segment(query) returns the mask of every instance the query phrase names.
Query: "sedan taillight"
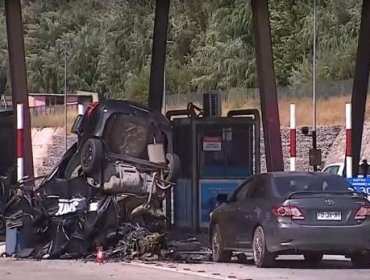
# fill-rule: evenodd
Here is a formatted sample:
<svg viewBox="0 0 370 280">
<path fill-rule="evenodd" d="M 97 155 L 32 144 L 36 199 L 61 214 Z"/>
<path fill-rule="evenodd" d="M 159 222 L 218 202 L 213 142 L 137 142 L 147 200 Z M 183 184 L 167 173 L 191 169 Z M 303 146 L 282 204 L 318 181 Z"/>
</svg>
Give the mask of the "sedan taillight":
<svg viewBox="0 0 370 280">
<path fill-rule="evenodd" d="M 273 208 L 273 214 L 278 217 L 291 217 L 291 219 L 299 220 L 303 220 L 304 218 L 304 217 L 302 213 L 297 206 L 277 206 Z"/>
<path fill-rule="evenodd" d="M 88 106 L 86 110 L 88 118 L 90 117 L 93 112 L 99 104 L 99 102 L 94 102 L 92 103 Z"/>
<path fill-rule="evenodd" d="M 370 206 L 364 206 L 360 207 L 355 216 L 355 219 L 358 220 L 363 220 L 367 218 L 368 217 L 370 217 Z"/>
</svg>

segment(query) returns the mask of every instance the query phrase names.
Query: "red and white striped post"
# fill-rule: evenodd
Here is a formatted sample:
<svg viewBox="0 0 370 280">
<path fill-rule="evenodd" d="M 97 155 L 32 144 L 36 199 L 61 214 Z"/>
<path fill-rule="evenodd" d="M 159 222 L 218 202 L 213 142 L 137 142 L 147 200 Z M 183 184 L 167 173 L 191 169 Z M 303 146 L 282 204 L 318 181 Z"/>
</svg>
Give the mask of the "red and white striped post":
<svg viewBox="0 0 370 280">
<path fill-rule="evenodd" d="M 24 123 L 24 105 L 22 104 L 17 104 L 17 136 L 16 134 L 17 140 L 17 145 L 16 149 L 17 155 L 17 180 L 19 181 L 23 179 L 24 177 L 24 137 L 23 133 Z"/>
<path fill-rule="evenodd" d="M 295 104 L 290 104 L 290 171 L 295 171 L 296 169 L 296 123 L 296 108 Z"/>
<path fill-rule="evenodd" d="M 346 125 L 346 173 L 346 177 L 348 178 L 352 178 L 352 128 L 351 109 L 351 104 L 349 103 L 350 104 L 347 103 L 345 107 L 346 117 L 345 121 Z"/>
</svg>

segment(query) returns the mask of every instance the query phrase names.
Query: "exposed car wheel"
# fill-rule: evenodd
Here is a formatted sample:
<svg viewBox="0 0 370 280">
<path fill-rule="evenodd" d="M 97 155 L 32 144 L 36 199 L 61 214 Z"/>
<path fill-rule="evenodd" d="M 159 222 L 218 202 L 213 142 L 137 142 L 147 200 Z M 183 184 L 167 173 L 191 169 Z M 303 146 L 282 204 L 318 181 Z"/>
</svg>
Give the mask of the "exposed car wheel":
<svg viewBox="0 0 370 280">
<path fill-rule="evenodd" d="M 362 254 L 358 253 L 360 254 L 355 254 L 351 256 L 351 261 L 354 267 L 357 268 L 370 268 L 370 255 L 368 254 Z"/>
<path fill-rule="evenodd" d="M 222 238 L 221 232 L 218 224 L 217 224 L 213 227 L 212 232 L 212 245 L 211 243 L 212 249 L 212 257 L 215 262 L 230 262 L 232 255 L 232 251 L 224 249 L 224 242 Z"/>
<path fill-rule="evenodd" d="M 168 162 L 169 171 L 167 176 L 166 179 L 167 181 L 172 182 L 176 182 L 180 173 L 181 164 L 180 163 L 180 159 L 178 155 L 173 153 L 168 153 L 166 156 L 166 158 Z"/>
<path fill-rule="evenodd" d="M 84 173 L 87 174 L 91 174 L 97 171 L 97 170 L 101 163 L 101 161 L 103 157 L 103 146 L 101 141 L 97 139 L 88 139 L 84 144 L 81 150 L 80 155 L 81 167 Z"/>
<path fill-rule="evenodd" d="M 253 241 L 253 258 L 256 266 L 259 267 L 269 267 L 273 265 L 275 261 L 275 255 L 271 253 L 267 250 L 265 236 L 263 228 L 259 225 L 254 232 Z"/>
<path fill-rule="evenodd" d="M 319 264 L 322 260 L 323 259 L 323 255 L 324 254 L 315 252 L 311 252 L 309 253 L 305 253 L 304 256 L 305 261 L 309 263 L 310 264 L 315 265 Z"/>
</svg>

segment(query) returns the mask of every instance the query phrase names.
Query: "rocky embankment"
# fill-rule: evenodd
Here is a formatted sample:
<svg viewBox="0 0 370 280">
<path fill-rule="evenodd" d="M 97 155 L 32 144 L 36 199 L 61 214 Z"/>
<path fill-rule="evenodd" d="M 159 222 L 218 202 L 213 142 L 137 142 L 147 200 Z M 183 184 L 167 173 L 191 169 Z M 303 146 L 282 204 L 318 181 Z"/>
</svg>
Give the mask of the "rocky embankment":
<svg viewBox="0 0 370 280">
<path fill-rule="evenodd" d="M 42 144 L 34 143 L 34 151 L 40 150 L 39 155 L 34 155 L 35 159 L 35 170 L 37 175 L 47 174 L 59 161 L 65 150 L 65 146 L 63 130 L 53 130 L 52 134 L 49 128 L 44 128 L 47 130 L 47 138 L 39 129 L 37 133 L 33 132 L 33 138 L 36 139 L 39 132 L 39 138 L 43 139 Z M 341 126 L 332 126 L 328 127 L 317 127 L 318 146 L 322 151 L 323 166 L 327 164 L 344 160 L 345 142 L 345 129 Z M 297 170 L 307 171 L 312 169 L 308 164 L 308 153 L 312 145 L 311 138 L 303 135 L 299 129 L 297 129 Z M 284 155 L 285 169 L 289 171 L 289 128 L 282 128 L 282 135 L 283 151 Z M 364 130 L 364 134 L 362 146 L 362 157 L 367 159 L 370 154 L 370 132 L 370 123 L 365 123 Z M 262 171 L 266 171 L 265 164 L 264 145 L 261 139 Z M 69 135 L 67 138 L 68 146 L 72 145 L 76 139 L 76 135 Z"/>
</svg>

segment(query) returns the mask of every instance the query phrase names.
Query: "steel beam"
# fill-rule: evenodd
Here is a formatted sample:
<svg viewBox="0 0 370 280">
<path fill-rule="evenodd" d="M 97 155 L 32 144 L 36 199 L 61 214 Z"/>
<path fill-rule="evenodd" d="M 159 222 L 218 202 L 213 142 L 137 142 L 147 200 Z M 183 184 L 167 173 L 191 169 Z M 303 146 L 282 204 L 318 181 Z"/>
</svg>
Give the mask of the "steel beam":
<svg viewBox="0 0 370 280">
<path fill-rule="evenodd" d="M 5 11 L 7 28 L 8 48 L 10 72 L 13 109 L 16 110 L 16 104 L 20 103 L 24 104 L 24 110 L 25 114 L 24 119 L 24 133 L 23 137 L 24 143 L 23 149 L 24 153 L 25 174 L 32 178 L 33 178 L 33 163 L 31 138 L 29 106 L 28 101 L 28 94 L 26 73 L 23 28 L 20 0 L 5 0 Z"/>
<path fill-rule="evenodd" d="M 352 163 L 353 176 L 358 176 L 358 166 L 360 159 L 364 120 L 367 96 L 368 88 L 370 64 L 370 1 L 364 0 L 363 1 L 361 20 L 357 53 L 356 65 L 355 69 L 353 89 L 351 102 L 352 104 L 352 147 L 353 165 Z"/>
<path fill-rule="evenodd" d="M 272 43 L 269 16 L 268 0 L 251 0 L 254 27 L 257 62 L 258 79 L 260 91 L 260 98 L 265 150 L 267 171 L 279 171 L 284 170 L 284 166 L 282 146 L 277 93 L 273 60 Z"/>
<path fill-rule="evenodd" d="M 159 112 L 161 112 L 163 98 L 164 80 L 164 76 L 166 55 L 167 37 L 169 14 L 170 0 L 156 0 L 154 31 L 153 38 L 152 57 L 150 78 L 149 97 L 148 103 L 149 107 Z"/>
</svg>

